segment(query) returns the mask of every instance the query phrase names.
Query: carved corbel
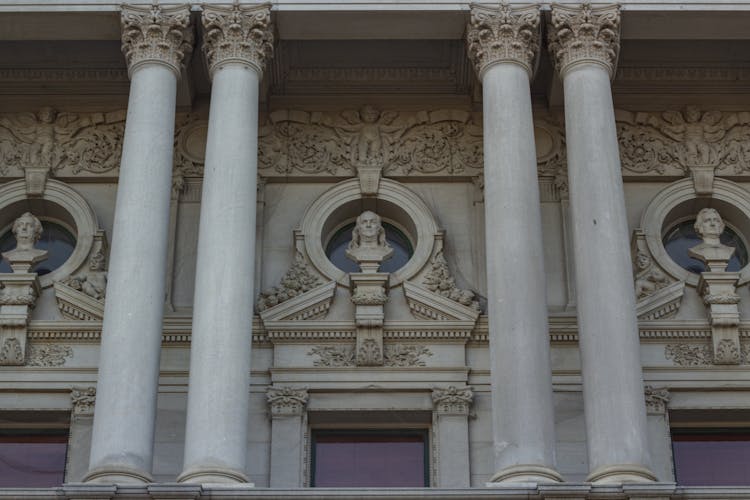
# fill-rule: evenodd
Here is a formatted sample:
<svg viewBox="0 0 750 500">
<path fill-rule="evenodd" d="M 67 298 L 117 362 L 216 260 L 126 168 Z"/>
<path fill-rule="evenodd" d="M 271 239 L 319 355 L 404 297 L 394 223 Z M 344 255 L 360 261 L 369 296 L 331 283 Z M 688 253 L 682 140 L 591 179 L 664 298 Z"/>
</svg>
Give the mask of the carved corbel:
<svg viewBox="0 0 750 500">
<path fill-rule="evenodd" d="M 662 415 L 666 414 L 670 396 L 668 389 L 664 388 L 656 388 L 648 385 L 644 387 L 644 393 L 647 411 L 650 414 Z"/>
<path fill-rule="evenodd" d="M 271 417 L 275 418 L 293 416 L 301 416 L 304 412 L 309 398 L 307 388 L 280 387 L 276 388 L 272 387 L 267 390 L 266 396 L 271 412 Z"/>
<path fill-rule="evenodd" d="M 460 388 L 455 386 L 450 386 L 444 389 L 434 388 L 432 392 L 432 399 L 435 411 L 440 415 L 463 415 L 468 416 L 473 402 L 473 392 L 471 387 L 464 387 Z"/>
<path fill-rule="evenodd" d="M 685 284 L 681 281 L 677 281 L 672 278 L 656 263 L 647 246 L 644 232 L 640 228 L 634 232 L 631 244 L 631 250 L 633 259 L 634 283 L 638 319 L 647 320 L 666 319 L 674 316 L 679 310 L 684 292 Z"/>
<path fill-rule="evenodd" d="M 77 416 L 88 416 L 93 415 L 95 406 L 96 392 L 96 387 L 92 386 L 87 387 L 73 387 L 71 390 L 71 400 L 73 407 L 73 414 Z"/>
</svg>

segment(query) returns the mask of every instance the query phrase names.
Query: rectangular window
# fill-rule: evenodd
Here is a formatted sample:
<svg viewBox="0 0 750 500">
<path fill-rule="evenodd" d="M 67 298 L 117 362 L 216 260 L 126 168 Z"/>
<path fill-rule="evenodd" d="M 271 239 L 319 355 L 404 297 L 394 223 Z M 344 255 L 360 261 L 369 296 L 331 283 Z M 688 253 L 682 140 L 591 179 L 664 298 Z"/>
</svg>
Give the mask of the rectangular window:
<svg viewBox="0 0 750 500">
<path fill-rule="evenodd" d="M 314 430 L 312 434 L 312 469 L 311 486 L 323 487 L 429 487 L 428 444 L 428 430 L 416 430 Z"/>
<path fill-rule="evenodd" d="M 61 485 L 64 481 L 68 436 L 67 430 L 57 430 L 47 431 L 35 430 L 31 431 L 14 430 L 0 432 L 0 487 L 53 487 Z"/>
<path fill-rule="evenodd" d="M 750 486 L 750 428 L 725 429 L 695 428 L 693 429 L 672 429 L 672 437 L 675 477 L 678 484 L 686 486 Z"/>
</svg>

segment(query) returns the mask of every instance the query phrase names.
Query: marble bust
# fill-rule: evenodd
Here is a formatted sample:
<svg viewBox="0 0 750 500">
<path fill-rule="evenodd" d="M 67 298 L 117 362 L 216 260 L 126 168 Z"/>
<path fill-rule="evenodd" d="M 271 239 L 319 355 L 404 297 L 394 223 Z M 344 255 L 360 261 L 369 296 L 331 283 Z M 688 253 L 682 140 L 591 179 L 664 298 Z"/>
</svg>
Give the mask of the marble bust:
<svg viewBox="0 0 750 500">
<path fill-rule="evenodd" d="M 698 213 L 694 227 L 695 231 L 703 240 L 703 242 L 689 249 L 688 254 L 692 257 L 704 262 L 708 267 L 711 272 L 724 271 L 736 248 L 725 245 L 720 242 L 720 237 L 726 227 L 717 210 L 713 208 L 704 208 Z"/>
<path fill-rule="evenodd" d="M 42 233 L 42 224 L 31 212 L 26 212 L 15 220 L 12 227 L 12 231 L 16 239 L 17 245 L 15 249 L 2 254 L 3 258 L 9 262 L 14 272 L 27 272 L 35 264 L 46 259 L 49 253 L 45 250 L 34 248 Z"/>
<path fill-rule="evenodd" d="M 352 239 L 346 251 L 346 256 L 352 260 L 358 263 L 362 272 L 376 272 L 383 261 L 391 257 L 394 252 L 393 248 L 386 242 L 385 231 L 382 225 L 380 216 L 373 212 L 368 210 L 359 215 L 352 233 Z"/>
</svg>

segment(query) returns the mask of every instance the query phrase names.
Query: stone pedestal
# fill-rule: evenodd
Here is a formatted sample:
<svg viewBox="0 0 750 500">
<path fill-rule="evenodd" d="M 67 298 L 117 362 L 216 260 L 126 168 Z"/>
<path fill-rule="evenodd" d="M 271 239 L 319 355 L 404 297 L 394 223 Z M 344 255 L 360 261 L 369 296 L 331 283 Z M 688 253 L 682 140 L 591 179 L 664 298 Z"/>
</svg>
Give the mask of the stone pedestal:
<svg viewBox="0 0 750 500">
<path fill-rule="evenodd" d="M 388 299 L 386 292 L 389 284 L 389 273 L 373 273 L 350 273 L 350 279 L 352 294 L 351 299 L 355 306 L 356 342 L 355 350 L 356 354 L 356 361 L 358 366 L 383 366 L 383 339 L 384 305 Z"/>
<path fill-rule="evenodd" d="M 131 82 L 115 211 L 100 353 L 96 409 L 93 427 L 89 472 L 84 480 L 105 483 L 139 483 L 151 481 L 154 428 L 157 399 L 164 299 L 177 81 L 185 54 L 191 52 L 193 37 L 188 6 L 162 8 L 154 4 L 150 7 L 123 6 L 121 19 L 123 46 Z"/>
<path fill-rule="evenodd" d="M 493 432 L 495 471 L 490 482 L 562 482 L 562 478 L 554 469 L 554 422 L 542 234 L 541 212 L 529 81 L 539 48 L 539 8 L 535 6 L 514 9 L 507 5 L 492 8 L 473 5 L 467 34 L 468 50 L 483 85 L 484 154 L 486 242 Z"/>
<path fill-rule="evenodd" d="M 565 115 L 570 201 L 573 229 L 579 337 L 581 356 L 585 418 L 590 471 L 588 481 L 604 483 L 654 481 L 654 476 L 648 469 L 650 463 L 638 332 L 627 220 L 614 112 L 610 84 L 618 54 L 620 14 L 617 5 L 593 8 L 590 4 L 570 7 L 555 4 L 552 9 L 550 32 L 550 51 L 563 81 L 565 96 Z"/>
</svg>

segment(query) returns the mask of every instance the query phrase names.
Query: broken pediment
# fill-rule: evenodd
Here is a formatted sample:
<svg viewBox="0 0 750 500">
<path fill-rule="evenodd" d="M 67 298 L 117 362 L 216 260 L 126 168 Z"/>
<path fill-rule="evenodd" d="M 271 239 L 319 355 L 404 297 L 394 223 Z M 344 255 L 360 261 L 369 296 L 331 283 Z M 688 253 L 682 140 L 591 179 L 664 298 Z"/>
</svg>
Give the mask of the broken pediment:
<svg viewBox="0 0 750 500">
<path fill-rule="evenodd" d="M 66 319 L 90 321 L 102 320 L 104 312 L 104 301 L 96 299 L 86 293 L 82 292 L 63 282 L 54 282 L 55 294 L 59 310 Z"/>
<path fill-rule="evenodd" d="M 457 322 L 465 323 L 468 328 L 473 328 L 480 314 L 479 308 L 464 305 L 458 302 L 422 287 L 409 282 L 404 282 L 403 285 L 406 298 L 410 309 L 412 313 L 416 318 L 429 320 Z"/>
<path fill-rule="evenodd" d="M 300 321 L 318 319 L 325 317 L 329 310 L 333 299 L 336 287 L 336 281 L 330 281 L 326 283 L 288 299 L 280 303 L 262 310 L 259 314 L 266 328 L 272 327 L 274 322 Z"/>
</svg>

